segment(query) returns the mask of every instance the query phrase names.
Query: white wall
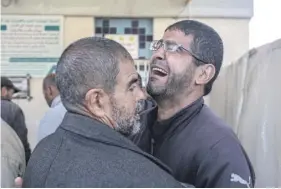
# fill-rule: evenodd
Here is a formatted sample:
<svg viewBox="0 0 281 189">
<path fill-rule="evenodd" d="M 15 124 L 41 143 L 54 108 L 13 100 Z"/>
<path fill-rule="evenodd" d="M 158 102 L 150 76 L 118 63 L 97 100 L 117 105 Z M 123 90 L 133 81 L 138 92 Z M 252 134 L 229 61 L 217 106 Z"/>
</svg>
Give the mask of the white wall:
<svg viewBox="0 0 281 189">
<path fill-rule="evenodd" d="M 80 38 L 92 36 L 94 35 L 94 21 L 93 17 L 89 16 L 66 16 L 64 20 L 64 46 L 65 48 L 71 43 L 76 40 Z"/>
</svg>

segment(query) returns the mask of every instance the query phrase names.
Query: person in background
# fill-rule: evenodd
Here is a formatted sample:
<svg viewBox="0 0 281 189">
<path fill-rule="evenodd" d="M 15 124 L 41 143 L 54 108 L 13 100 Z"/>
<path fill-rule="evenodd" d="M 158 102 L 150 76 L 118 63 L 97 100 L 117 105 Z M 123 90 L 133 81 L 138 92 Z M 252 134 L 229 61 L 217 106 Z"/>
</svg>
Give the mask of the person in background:
<svg viewBox="0 0 281 189">
<path fill-rule="evenodd" d="M 140 113 L 143 109 L 140 102 L 146 98 L 139 84 L 138 77 L 132 57 L 124 47 L 115 41 L 104 38 L 94 37 L 79 39 L 66 48 L 59 60 L 56 72 L 56 82 L 65 108 L 67 112 L 62 122 L 56 131 L 39 142 L 32 155 L 23 178 L 23 187 L 64 187 L 68 188 L 79 187 L 104 188 L 115 187 L 150 187 L 181 187 L 182 185 L 171 176 L 169 169 L 157 159 L 141 150 L 126 137 L 138 132 L 140 125 Z"/>
<path fill-rule="evenodd" d="M 13 94 L 19 92 L 20 90 L 14 86 L 11 80 L 6 77 L 1 77 L 1 117 L 8 125 L 12 127 L 19 137 L 23 144 L 25 151 L 26 163 L 27 163 L 30 157 L 31 153 L 31 151 L 27 136 L 28 132 L 25 122 L 25 118 L 22 110 L 18 105 L 11 101 L 12 99 Z"/>
<path fill-rule="evenodd" d="M 1 188 L 14 188 L 15 186 L 14 182 L 17 177 L 22 176 L 23 176 L 25 170 L 26 164 L 25 157 L 25 153 L 23 145 L 17 134 L 15 132 L 6 122 L 1 119 Z"/>
<path fill-rule="evenodd" d="M 51 73 L 53 74 L 49 74 L 44 78 L 43 83 L 43 93 L 47 103 L 50 108 L 41 120 L 40 123 L 38 130 L 38 142 L 40 141 L 47 136 L 55 132 L 56 129 L 58 128 L 62 121 L 65 115 L 66 111 L 61 101 L 60 94 L 56 84 L 55 78 L 55 74 Z"/>
<path fill-rule="evenodd" d="M 141 75 L 138 73 L 139 84 L 143 91 L 146 97 L 146 99 L 152 100 L 150 99 L 152 99 L 148 93 L 147 92 L 146 87 L 147 86 L 143 85 L 143 81 Z M 147 102 L 142 102 L 145 103 Z"/>
<path fill-rule="evenodd" d="M 152 102 L 146 104 L 151 108 L 146 110 L 146 116 L 142 121 L 147 125 L 140 133 L 133 137 L 133 141 L 143 150 L 158 158 L 172 169 L 174 177 L 179 181 L 183 183 L 188 183 L 200 188 L 207 187 L 254 187 L 255 179 L 254 171 L 250 161 L 247 155 L 236 136 L 227 124 L 213 113 L 204 103 L 203 96 L 208 95 L 211 91 L 213 83 L 219 74 L 223 58 L 223 43 L 218 33 L 212 28 L 200 22 L 192 20 L 183 20 L 168 26 L 163 35 L 162 39 L 153 42 L 151 46 L 153 53 L 150 65 L 150 75 L 147 87 L 147 92 L 157 103 L 157 105 Z"/>
</svg>

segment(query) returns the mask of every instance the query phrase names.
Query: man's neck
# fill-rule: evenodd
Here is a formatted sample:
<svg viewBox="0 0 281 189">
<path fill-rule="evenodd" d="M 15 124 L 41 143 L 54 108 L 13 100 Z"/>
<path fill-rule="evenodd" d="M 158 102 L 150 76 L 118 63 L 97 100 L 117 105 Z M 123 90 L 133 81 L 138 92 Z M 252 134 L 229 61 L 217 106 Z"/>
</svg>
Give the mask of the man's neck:
<svg viewBox="0 0 281 189">
<path fill-rule="evenodd" d="M 100 118 L 97 117 L 92 114 L 88 111 L 87 111 L 85 107 L 81 105 L 75 105 L 75 106 L 69 103 L 65 102 L 64 105 L 67 110 L 67 111 L 89 117 L 98 121 L 104 124 L 110 126 L 108 127 L 114 128 L 114 124 L 108 117 Z"/>
<path fill-rule="evenodd" d="M 198 93 L 190 93 L 189 95 L 181 94 L 180 94 L 176 96 L 165 99 L 161 99 L 161 101 L 157 101 L 158 107 L 158 115 L 157 120 L 160 121 L 166 120 L 170 118 L 183 109 L 201 97 L 202 97 L 202 95 L 198 95 Z"/>
<path fill-rule="evenodd" d="M 60 95 L 58 95 L 52 100 L 50 108 L 51 107 L 53 107 L 57 105 L 61 100 L 60 99 Z"/>
</svg>

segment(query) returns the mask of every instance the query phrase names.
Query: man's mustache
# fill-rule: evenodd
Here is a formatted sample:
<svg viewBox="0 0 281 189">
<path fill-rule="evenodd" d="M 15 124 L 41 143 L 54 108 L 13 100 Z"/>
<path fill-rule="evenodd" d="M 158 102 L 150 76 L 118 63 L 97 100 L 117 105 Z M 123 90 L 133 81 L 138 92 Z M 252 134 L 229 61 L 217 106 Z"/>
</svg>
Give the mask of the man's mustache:
<svg viewBox="0 0 281 189">
<path fill-rule="evenodd" d="M 169 67 L 168 68 L 168 64 L 166 60 L 165 59 L 161 60 L 160 60 L 156 58 L 152 60 L 151 61 L 149 65 L 151 66 L 149 67 L 158 66 L 165 68 L 166 68 L 167 71 Z"/>
</svg>

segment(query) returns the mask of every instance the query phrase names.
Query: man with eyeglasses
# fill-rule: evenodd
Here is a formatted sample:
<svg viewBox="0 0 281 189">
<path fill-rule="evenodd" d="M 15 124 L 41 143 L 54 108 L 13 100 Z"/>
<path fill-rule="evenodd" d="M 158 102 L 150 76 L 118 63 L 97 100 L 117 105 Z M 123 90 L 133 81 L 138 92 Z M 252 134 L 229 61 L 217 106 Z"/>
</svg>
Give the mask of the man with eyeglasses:
<svg viewBox="0 0 281 189">
<path fill-rule="evenodd" d="M 173 172 L 173 176 L 182 183 L 188 183 L 198 187 L 253 187 L 255 181 L 254 171 L 247 155 L 236 136 L 227 124 L 214 114 L 204 103 L 203 96 L 208 95 L 211 91 L 212 85 L 219 73 L 222 64 L 223 56 L 223 43 L 217 32 L 212 28 L 202 23 L 191 20 L 186 20 L 175 23 L 167 28 L 161 40 L 155 41 L 150 45 L 153 52 L 152 59 L 150 66 L 150 75 L 147 87 L 148 94 L 156 101 L 157 105 L 151 101 L 145 105 L 150 108 L 146 111 L 143 121 L 145 126 L 143 130 L 132 139 L 140 148 L 161 160 L 171 168 Z"/>
</svg>

